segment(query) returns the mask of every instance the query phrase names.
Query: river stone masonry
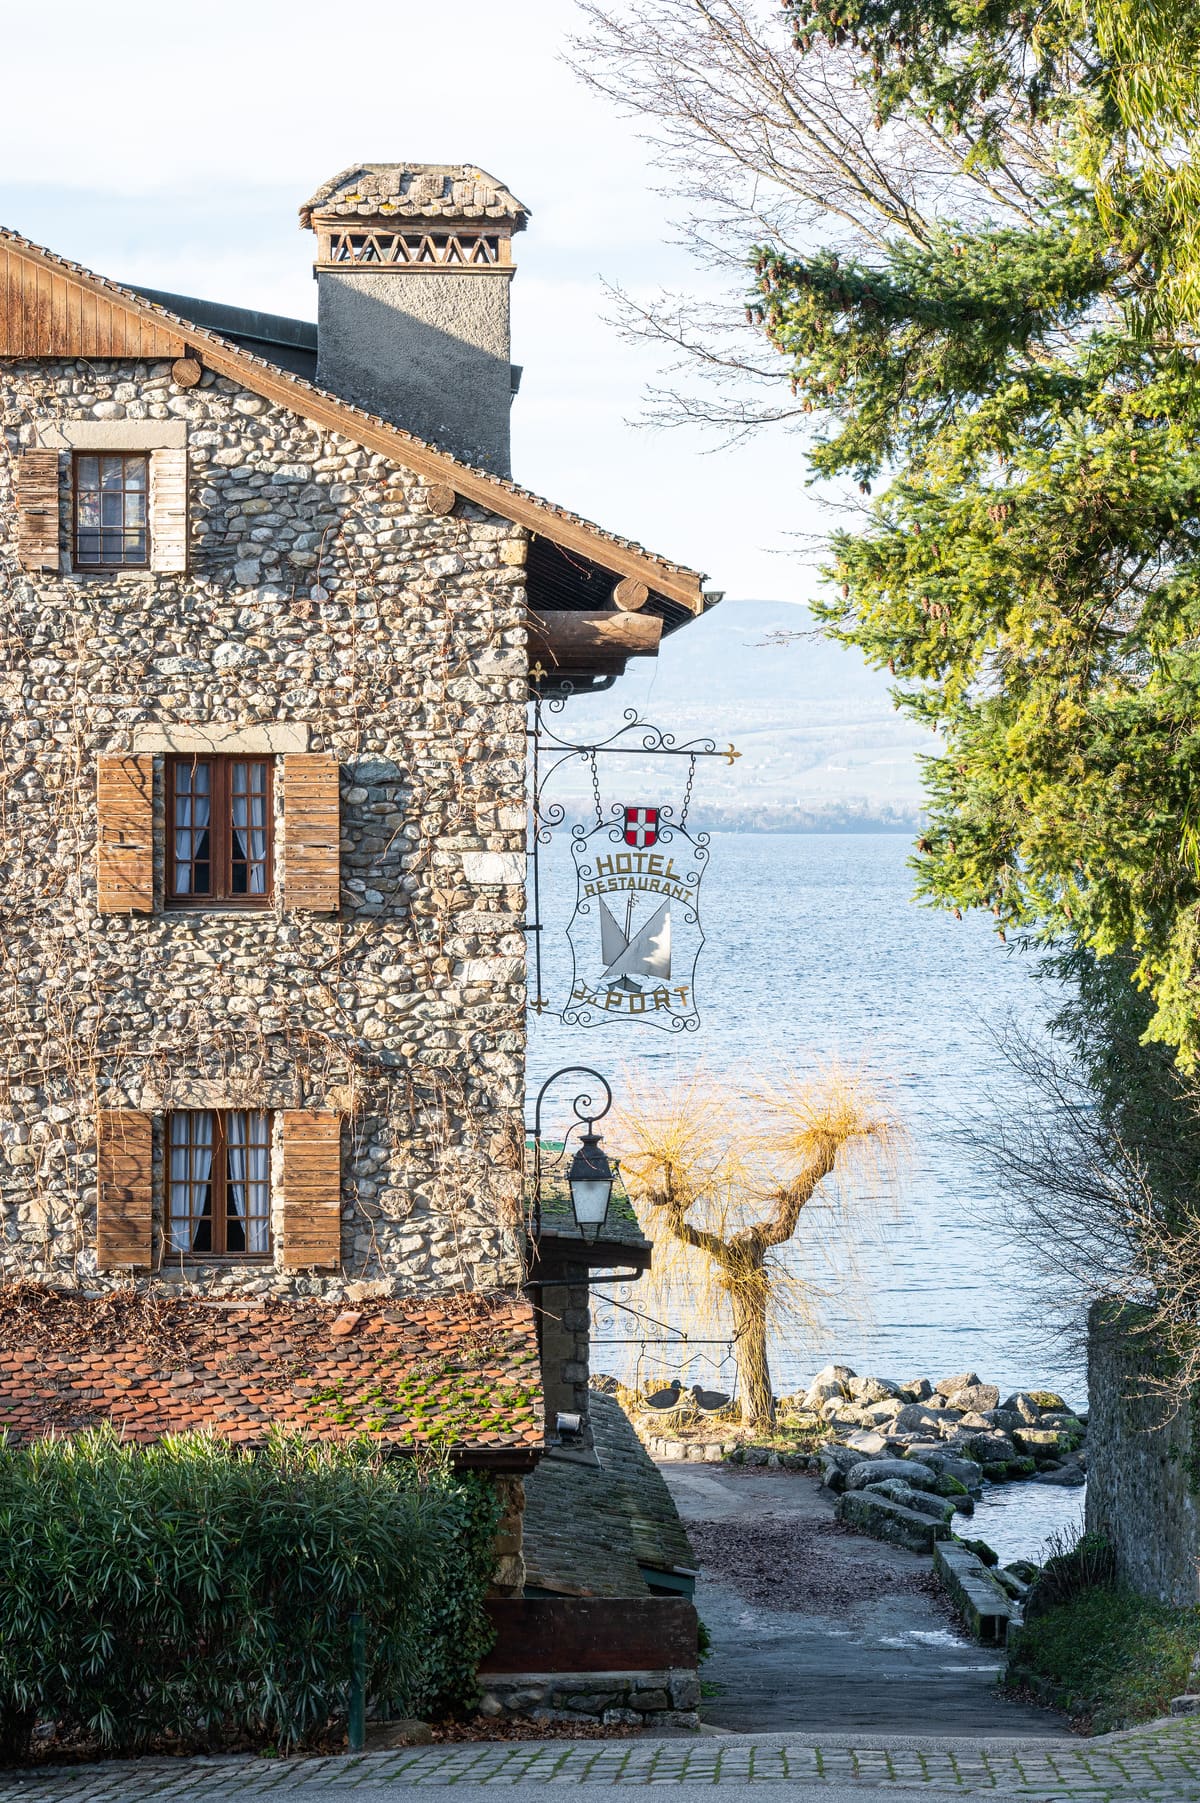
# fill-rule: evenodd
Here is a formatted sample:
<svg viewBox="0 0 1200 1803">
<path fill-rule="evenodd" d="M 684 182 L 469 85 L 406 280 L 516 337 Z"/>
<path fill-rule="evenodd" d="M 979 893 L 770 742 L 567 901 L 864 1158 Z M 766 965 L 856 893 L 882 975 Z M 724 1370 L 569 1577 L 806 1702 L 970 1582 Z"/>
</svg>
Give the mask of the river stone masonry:
<svg viewBox="0 0 1200 1803">
<path fill-rule="evenodd" d="M 214 1264 L 164 1268 L 160 1279 L 226 1296 L 268 1292 L 359 1295 L 506 1284 L 518 1278 L 524 980 L 525 531 L 469 502 L 441 515 L 413 473 L 211 371 L 181 388 L 167 362 L 8 361 L 1 390 L 0 519 L 13 522 L 14 459 L 19 450 L 64 444 L 64 427 L 105 421 L 118 449 L 128 428 L 187 446 L 188 571 L 69 572 L 69 455 L 61 454 L 64 574 L 21 575 L 12 538 L 0 542 L 0 608 L 3 614 L 0 863 L 5 915 L 5 1045 L 0 1088 L 0 1273 L 103 1288 L 128 1281 L 95 1268 L 95 1109 L 128 1107 L 156 1113 L 154 1207 L 163 1211 L 161 1113 L 171 1107 L 325 1108 L 343 1114 L 342 1273 Z M 236 731 L 247 748 L 334 753 L 341 764 L 342 898 L 337 917 L 289 911 L 285 900 L 256 913 L 163 911 L 161 755 L 155 773 L 160 868 L 154 914 L 99 915 L 96 894 L 96 759 L 104 753 L 164 750 L 175 728 Z M 288 800 L 280 763 L 275 791 L 276 827 Z"/>
</svg>

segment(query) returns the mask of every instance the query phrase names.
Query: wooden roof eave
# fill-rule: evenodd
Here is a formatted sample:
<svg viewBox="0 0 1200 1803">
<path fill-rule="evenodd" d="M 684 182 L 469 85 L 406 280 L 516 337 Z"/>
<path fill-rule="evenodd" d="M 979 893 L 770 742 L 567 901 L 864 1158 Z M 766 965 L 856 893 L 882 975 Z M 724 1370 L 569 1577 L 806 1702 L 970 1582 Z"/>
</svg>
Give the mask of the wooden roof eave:
<svg viewBox="0 0 1200 1803">
<path fill-rule="evenodd" d="M 620 577 L 633 576 L 698 615 L 705 611 L 700 576 L 676 571 L 644 553 L 612 543 L 573 518 L 558 516 L 550 505 L 505 488 L 494 479 L 439 452 L 386 423 L 363 419 L 341 402 L 286 371 L 274 369 L 199 332 L 192 339 L 185 329 L 182 334 L 210 368 L 243 382 L 254 391 L 409 468 L 418 476 L 453 487 L 458 495 L 586 557 Z"/>
<path fill-rule="evenodd" d="M 41 274 L 64 277 L 84 294 L 136 315 L 155 333 L 169 333 L 174 355 L 176 339 L 194 352 L 206 366 L 314 422 L 390 459 L 428 481 L 452 487 L 458 496 L 588 559 L 619 577 L 632 577 L 700 616 L 705 607 L 700 574 L 659 560 L 640 547 L 608 537 L 602 530 L 553 504 L 471 466 L 282 369 L 122 287 L 40 249 L 13 233 L 0 237 L 0 247 Z M 13 351 L 0 341 L 0 355 L 55 356 L 53 324 L 34 352 Z M 137 356 L 126 335 L 121 349 L 96 354 Z M 164 352 L 147 347 L 141 355 L 161 356 Z M 18 297 L 2 296 L 10 308 Z"/>
</svg>

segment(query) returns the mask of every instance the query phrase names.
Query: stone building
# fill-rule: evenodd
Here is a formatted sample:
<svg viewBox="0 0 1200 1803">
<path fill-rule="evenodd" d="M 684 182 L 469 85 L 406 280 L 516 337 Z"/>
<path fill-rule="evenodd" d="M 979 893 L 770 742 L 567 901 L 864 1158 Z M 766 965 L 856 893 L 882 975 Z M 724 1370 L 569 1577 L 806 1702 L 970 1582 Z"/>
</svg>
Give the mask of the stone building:
<svg viewBox="0 0 1200 1803">
<path fill-rule="evenodd" d="M 537 1312 L 528 1292 L 522 1199 L 525 966 L 526 705 L 532 682 L 604 686 L 706 606 L 699 576 L 516 486 L 509 475 L 511 243 L 528 216 L 509 190 L 477 169 L 363 164 L 322 185 L 300 213 L 317 242 L 318 325 L 119 284 L 0 231 L 0 877 L 5 1035 L 0 1063 L 0 1270 L 10 1315 L 0 1376 L 0 1422 L 23 1434 L 110 1417 L 144 1437 L 186 1420 L 253 1442 L 275 1418 L 411 1443 L 451 1418 L 459 1456 L 518 1474 L 540 1447 Z M 136 1316 L 105 1299 L 171 1299 L 202 1331 L 168 1383 Z M 379 1370 L 420 1365 L 429 1347 L 461 1377 L 430 1416 L 407 1383 L 380 1401 Z M 106 1323 L 91 1365 L 56 1354 L 53 1321 L 86 1302 Z M 297 1335 L 311 1363 L 339 1369 L 343 1407 L 313 1414 L 286 1351 Z"/>
</svg>

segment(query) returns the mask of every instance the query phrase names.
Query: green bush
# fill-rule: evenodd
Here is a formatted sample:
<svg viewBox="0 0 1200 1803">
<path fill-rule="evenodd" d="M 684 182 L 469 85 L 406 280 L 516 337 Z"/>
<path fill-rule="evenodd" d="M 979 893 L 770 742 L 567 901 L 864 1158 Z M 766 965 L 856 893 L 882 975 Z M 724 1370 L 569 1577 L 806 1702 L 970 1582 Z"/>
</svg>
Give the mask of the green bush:
<svg viewBox="0 0 1200 1803">
<path fill-rule="evenodd" d="M 1082 1593 L 1101 1587 L 1112 1587 L 1116 1581 L 1116 1557 L 1111 1545 L 1102 1534 L 1084 1532 L 1077 1539 L 1053 1534 L 1048 1542 L 1052 1554 L 1045 1561 L 1026 1599 L 1024 1616 L 1027 1623 L 1051 1609 L 1061 1606 Z"/>
<path fill-rule="evenodd" d="M 414 1715 L 468 1702 L 488 1631 L 483 1608 L 497 1508 L 487 1481 L 383 1458 L 374 1446 L 327 1447 L 282 1436 L 253 1456 L 202 1434 L 166 1439 L 151 1448 L 132 1448 L 104 1430 L 19 1450 L 0 1443 L 0 1757 L 19 1758 L 39 1720 L 116 1750 L 169 1739 L 196 1746 L 239 1733 L 286 1748 L 312 1738 L 344 1715 L 351 1672 L 351 1616 L 365 1620 L 369 1696 L 376 1704 Z"/>
<path fill-rule="evenodd" d="M 1102 1733 L 1167 1714 L 1171 1698 L 1187 1690 L 1191 1662 L 1200 1648 L 1200 1610 L 1171 1608 L 1111 1585 L 1078 1592 L 1069 1600 L 1046 1611 L 1022 1629 L 1005 1678 L 1010 1687 L 1033 1689 L 1043 1701 L 1058 1707 L 1089 1731 Z"/>
</svg>

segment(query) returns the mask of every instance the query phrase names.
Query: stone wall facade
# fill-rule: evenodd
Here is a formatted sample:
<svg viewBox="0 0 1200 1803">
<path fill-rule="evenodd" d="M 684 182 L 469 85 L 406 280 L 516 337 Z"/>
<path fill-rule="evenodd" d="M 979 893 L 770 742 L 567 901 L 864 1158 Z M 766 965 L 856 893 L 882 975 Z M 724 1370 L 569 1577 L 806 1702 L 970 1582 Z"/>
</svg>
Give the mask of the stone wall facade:
<svg viewBox="0 0 1200 1803">
<path fill-rule="evenodd" d="M 547 1435 L 555 1436 L 558 1413 L 578 1414 L 583 1422 L 582 1445 L 592 1445 L 589 1411 L 590 1324 L 588 1272 L 585 1266 L 565 1264 L 561 1269 L 562 1282 L 545 1281 L 537 1293 Z M 548 1259 L 541 1266 L 549 1276 Z"/>
<path fill-rule="evenodd" d="M 221 1293 L 374 1294 L 507 1284 L 518 1278 L 524 1036 L 525 531 L 461 498 L 451 516 L 436 515 L 412 472 L 208 370 L 197 387 L 179 388 L 168 363 L 36 361 L 0 365 L 0 681 L 0 895 L 3 899 L 4 1042 L 0 1060 L 0 1273 L 98 1288 L 128 1280 L 96 1271 L 96 1110 L 132 1107 L 155 1115 L 156 1281 Z M 200 728 L 252 753 L 282 747 L 336 755 L 341 772 L 341 910 L 336 916 L 289 911 L 286 892 L 259 912 L 163 909 L 161 867 L 154 913 L 103 916 L 96 907 L 96 759 L 107 752 L 154 751 Z M 250 1264 L 187 1264 L 163 1256 L 165 1110 L 219 1106 L 331 1110 L 342 1115 L 342 1271 L 319 1273 Z M 94 436 L 186 428 L 189 564 L 186 573 L 71 573 L 69 453 L 60 452 L 62 575 L 23 575 L 16 560 L 15 459 L 23 449 L 64 443 L 86 421 Z M 155 758 L 158 858 L 165 838 L 162 756 Z M 276 765 L 275 823 L 287 809 L 287 782 Z"/>
<path fill-rule="evenodd" d="M 1089 1322 L 1089 1458 L 1086 1522 L 1088 1530 L 1103 1533 L 1115 1550 L 1120 1578 L 1140 1594 L 1180 1606 L 1194 1606 L 1200 1602 L 1200 1454 L 1193 1411 L 1186 1403 L 1177 1407 L 1169 1397 L 1166 1372 L 1144 1330 L 1144 1318 L 1136 1311 L 1102 1303 L 1093 1306 Z"/>
</svg>

